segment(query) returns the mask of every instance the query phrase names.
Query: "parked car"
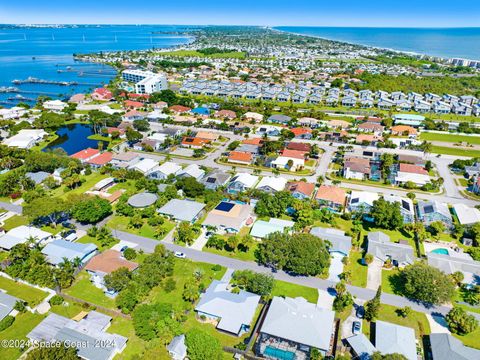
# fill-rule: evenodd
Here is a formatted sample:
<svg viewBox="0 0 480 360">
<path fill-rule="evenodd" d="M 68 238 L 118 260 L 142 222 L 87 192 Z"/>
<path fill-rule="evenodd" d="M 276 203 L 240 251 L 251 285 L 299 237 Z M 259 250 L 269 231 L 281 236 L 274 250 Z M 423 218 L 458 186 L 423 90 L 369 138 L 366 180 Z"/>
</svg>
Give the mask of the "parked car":
<svg viewBox="0 0 480 360">
<path fill-rule="evenodd" d="M 68 230 L 63 232 L 61 235 L 64 239 L 71 242 L 76 240 L 78 238 L 75 230 L 71 229 L 73 230 Z"/>
<path fill-rule="evenodd" d="M 182 252 L 175 252 L 174 255 L 175 257 L 180 258 L 186 258 L 186 255 Z"/>
<path fill-rule="evenodd" d="M 365 312 L 365 310 L 363 306 L 358 306 L 356 311 L 356 315 L 358 317 L 356 318 L 363 319 Z"/>
<path fill-rule="evenodd" d="M 361 330 L 362 326 L 360 321 L 354 321 L 353 323 L 352 330 L 353 334 L 357 334 L 361 333 Z"/>
</svg>

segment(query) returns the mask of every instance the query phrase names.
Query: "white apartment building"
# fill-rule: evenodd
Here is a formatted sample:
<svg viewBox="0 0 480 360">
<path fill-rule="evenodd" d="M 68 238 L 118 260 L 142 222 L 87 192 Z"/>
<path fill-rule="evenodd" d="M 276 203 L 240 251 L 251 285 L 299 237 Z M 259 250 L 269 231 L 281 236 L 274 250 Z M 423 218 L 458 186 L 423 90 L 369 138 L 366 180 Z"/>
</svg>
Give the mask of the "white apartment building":
<svg viewBox="0 0 480 360">
<path fill-rule="evenodd" d="M 164 74 L 157 74 L 150 71 L 146 71 L 134 69 L 132 70 L 124 70 L 122 73 L 122 77 L 124 81 L 131 82 L 135 83 L 135 89 L 136 93 L 141 94 L 149 94 L 163 90 L 168 89 L 167 79 Z"/>
</svg>

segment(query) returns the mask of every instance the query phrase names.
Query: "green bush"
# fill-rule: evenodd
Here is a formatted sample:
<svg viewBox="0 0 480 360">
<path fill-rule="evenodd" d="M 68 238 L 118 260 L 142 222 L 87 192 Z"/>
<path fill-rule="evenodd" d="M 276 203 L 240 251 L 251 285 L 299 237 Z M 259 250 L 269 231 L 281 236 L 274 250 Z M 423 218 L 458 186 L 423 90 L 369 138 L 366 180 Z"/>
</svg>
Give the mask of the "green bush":
<svg viewBox="0 0 480 360">
<path fill-rule="evenodd" d="M 64 300 L 64 298 L 62 296 L 58 295 L 54 295 L 49 301 L 50 305 L 54 306 L 55 305 L 59 305 L 63 304 Z"/>
<path fill-rule="evenodd" d="M 0 331 L 2 331 L 6 329 L 12 325 L 16 319 L 12 316 L 9 315 L 0 321 Z"/>
</svg>

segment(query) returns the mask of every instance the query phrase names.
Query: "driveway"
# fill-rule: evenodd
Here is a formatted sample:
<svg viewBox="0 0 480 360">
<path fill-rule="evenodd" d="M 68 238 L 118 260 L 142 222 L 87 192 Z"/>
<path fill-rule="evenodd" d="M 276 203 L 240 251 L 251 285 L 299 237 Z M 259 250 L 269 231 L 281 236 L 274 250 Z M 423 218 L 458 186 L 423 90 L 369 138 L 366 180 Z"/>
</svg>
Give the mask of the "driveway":
<svg viewBox="0 0 480 360">
<path fill-rule="evenodd" d="M 368 264 L 367 281 L 367 289 L 377 290 L 377 288 L 381 285 L 382 275 L 382 268 L 383 264 L 381 260 L 374 258 L 373 262 L 369 265 Z"/>
<path fill-rule="evenodd" d="M 431 331 L 431 333 L 445 333 L 450 334 L 447 323 L 445 319 L 442 315 L 438 314 L 439 315 L 426 314 L 427 319 L 430 325 Z"/>
<path fill-rule="evenodd" d="M 331 294 L 329 294 L 327 290 L 319 289 L 318 290 L 318 295 L 317 306 L 325 309 L 332 310 L 333 302 L 335 298 L 336 297 Z"/>
<path fill-rule="evenodd" d="M 344 256 L 344 255 L 338 252 L 332 252 L 331 255 L 331 262 L 329 270 L 329 275 L 328 280 L 336 282 L 337 282 L 341 281 L 339 276 L 343 271 L 343 265 L 342 260 Z"/>
<path fill-rule="evenodd" d="M 193 244 L 189 246 L 189 248 L 201 251 L 208 241 L 208 237 L 206 235 L 206 229 L 202 228 L 201 232 L 197 239 L 195 240 Z"/>
</svg>

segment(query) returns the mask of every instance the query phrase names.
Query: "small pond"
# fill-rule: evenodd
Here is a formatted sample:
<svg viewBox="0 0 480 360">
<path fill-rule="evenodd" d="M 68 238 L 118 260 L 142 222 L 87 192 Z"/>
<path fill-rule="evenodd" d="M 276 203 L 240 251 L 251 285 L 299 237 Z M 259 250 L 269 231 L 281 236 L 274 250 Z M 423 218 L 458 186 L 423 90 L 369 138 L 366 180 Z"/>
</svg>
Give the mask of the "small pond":
<svg viewBox="0 0 480 360">
<path fill-rule="evenodd" d="M 82 124 L 71 124 L 60 127 L 56 132 L 59 137 L 47 146 L 44 150 L 51 150 L 61 148 L 69 155 L 70 155 L 87 148 L 98 148 L 99 141 L 88 139 L 89 136 L 94 134 L 93 129 L 90 125 Z M 104 148 L 106 148 L 108 144 L 104 142 Z"/>
</svg>

